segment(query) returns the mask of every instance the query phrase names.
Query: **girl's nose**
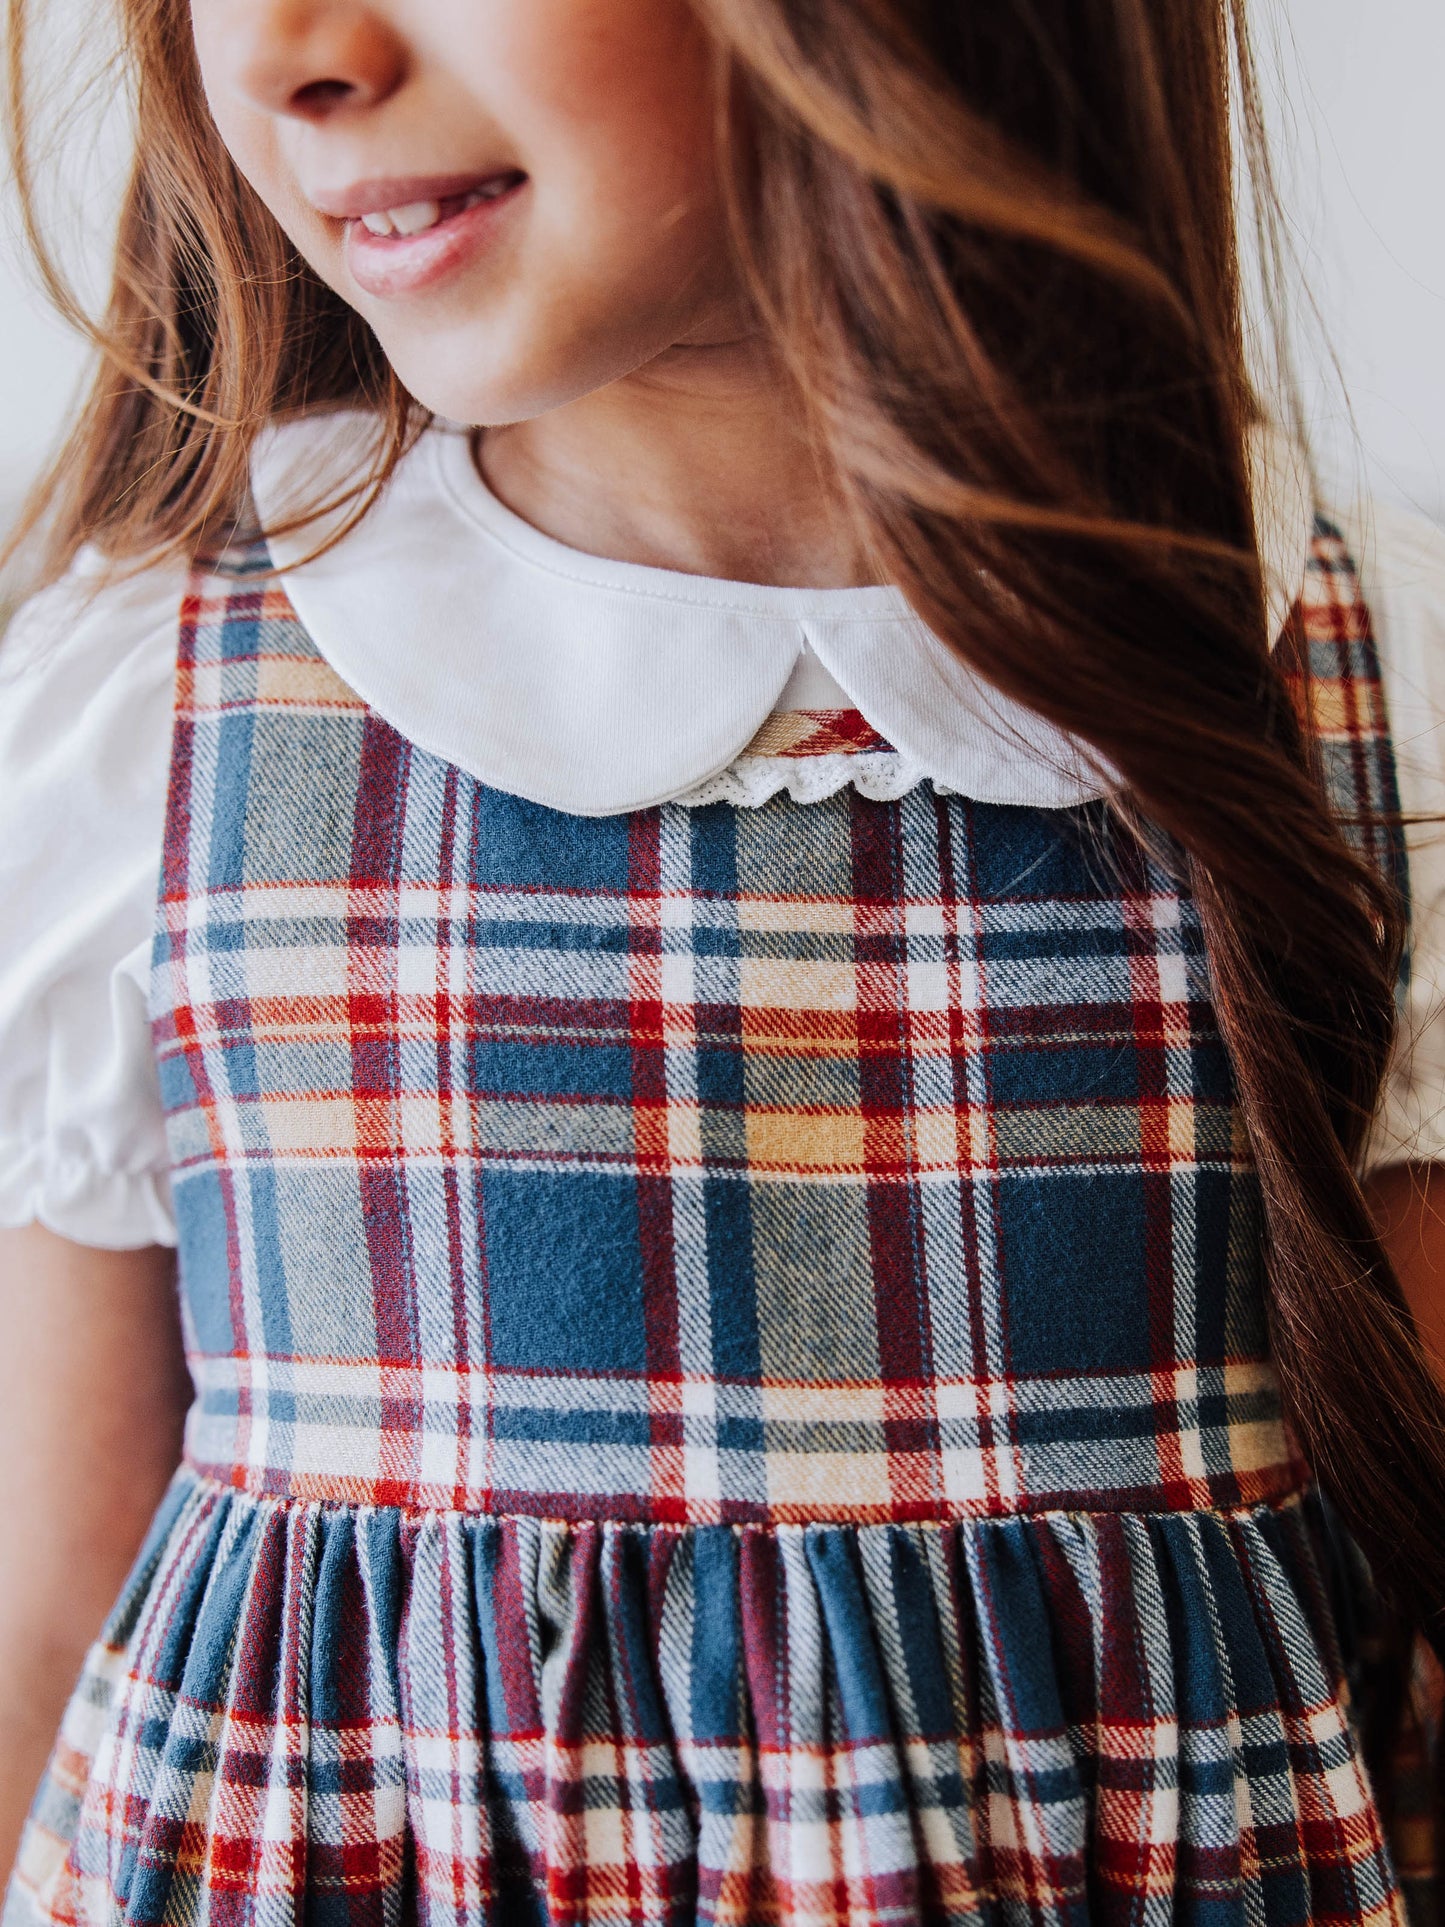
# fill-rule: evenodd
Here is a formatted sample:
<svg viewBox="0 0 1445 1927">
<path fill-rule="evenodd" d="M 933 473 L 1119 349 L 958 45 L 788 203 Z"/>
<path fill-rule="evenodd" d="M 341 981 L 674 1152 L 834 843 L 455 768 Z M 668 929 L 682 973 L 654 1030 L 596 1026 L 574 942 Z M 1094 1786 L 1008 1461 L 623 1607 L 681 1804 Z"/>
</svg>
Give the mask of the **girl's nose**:
<svg viewBox="0 0 1445 1927">
<path fill-rule="evenodd" d="M 353 109 L 375 106 L 396 90 L 406 74 L 407 52 L 404 41 L 380 15 L 349 0 L 228 0 L 226 7 L 231 74 L 235 88 L 264 111 L 316 123 Z"/>
</svg>

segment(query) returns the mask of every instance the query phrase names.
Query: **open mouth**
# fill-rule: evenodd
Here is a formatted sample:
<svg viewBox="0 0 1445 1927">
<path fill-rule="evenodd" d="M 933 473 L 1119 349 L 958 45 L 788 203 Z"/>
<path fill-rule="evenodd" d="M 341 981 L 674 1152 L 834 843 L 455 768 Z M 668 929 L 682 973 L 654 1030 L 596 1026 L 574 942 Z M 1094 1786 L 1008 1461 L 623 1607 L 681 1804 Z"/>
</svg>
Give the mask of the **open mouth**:
<svg viewBox="0 0 1445 1927">
<path fill-rule="evenodd" d="M 423 199 L 358 216 L 359 225 L 370 235 L 382 239 L 410 239 L 438 228 L 479 206 L 500 201 L 522 184 L 526 177 L 519 169 L 492 177 L 465 192 L 438 199 Z"/>
<path fill-rule="evenodd" d="M 519 169 L 503 169 L 472 181 L 438 180 L 436 186 L 454 190 L 425 196 L 416 191 L 430 183 L 397 181 L 397 201 L 339 217 L 344 220 L 346 257 L 353 279 L 362 290 L 379 299 L 406 297 L 442 287 L 494 249 L 514 221 L 508 212 L 520 206 L 530 177 Z M 383 199 L 373 187 L 361 201 Z"/>
</svg>

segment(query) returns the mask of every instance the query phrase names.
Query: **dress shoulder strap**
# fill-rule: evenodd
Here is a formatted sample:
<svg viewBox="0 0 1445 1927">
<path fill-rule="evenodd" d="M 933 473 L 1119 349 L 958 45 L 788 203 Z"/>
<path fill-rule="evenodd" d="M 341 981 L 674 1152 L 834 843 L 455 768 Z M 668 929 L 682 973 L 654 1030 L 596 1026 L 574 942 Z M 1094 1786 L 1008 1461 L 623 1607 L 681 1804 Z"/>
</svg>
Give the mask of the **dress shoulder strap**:
<svg viewBox="0 0 1445 1927">
<path fill-rule="evenodd" d="M 1304 583 L 1281 640 L 1282 667 L 1304 723 L 1315 741 L 1322 782 L 1346 838 L 1405 894 L 1408 890 L 1402 817 L 1393 746 L 1378 645 L 1356 562 L 1340 529 L 1321 514 L 1315 520 Z"/>
</svg>

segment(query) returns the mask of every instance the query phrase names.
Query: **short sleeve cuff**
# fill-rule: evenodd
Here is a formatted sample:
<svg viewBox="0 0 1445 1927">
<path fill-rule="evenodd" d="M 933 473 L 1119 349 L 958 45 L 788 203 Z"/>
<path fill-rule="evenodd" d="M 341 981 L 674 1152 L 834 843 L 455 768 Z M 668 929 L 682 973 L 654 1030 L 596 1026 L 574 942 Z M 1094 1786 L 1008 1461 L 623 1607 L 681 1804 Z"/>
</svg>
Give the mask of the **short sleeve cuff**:
<svg viewBox="0 0 1445 1927">
<path fill-rule="evenodd" d="M 1363 1164 L 1365 1173 L 1404 1162 L 1445 1162 L 1445 1107 L 1424 1104 L 1421 1090 L 1407 1086 L 1403 1089 L 1387 1089 L 1369 1134 Z"/>
<path fill-rule="evenodd" d="M 13 1228 L 35 1223 L 78 1243 L 104 1249 L 129 1250 L 155 1245 L 174 1247 L 177 1238 L 168 1173 L 162 1171 L 107 1172 L 78 1160 L 56 1159 L 32 1147 L 0 1144 L 0 1227 Z"/>
</svg>

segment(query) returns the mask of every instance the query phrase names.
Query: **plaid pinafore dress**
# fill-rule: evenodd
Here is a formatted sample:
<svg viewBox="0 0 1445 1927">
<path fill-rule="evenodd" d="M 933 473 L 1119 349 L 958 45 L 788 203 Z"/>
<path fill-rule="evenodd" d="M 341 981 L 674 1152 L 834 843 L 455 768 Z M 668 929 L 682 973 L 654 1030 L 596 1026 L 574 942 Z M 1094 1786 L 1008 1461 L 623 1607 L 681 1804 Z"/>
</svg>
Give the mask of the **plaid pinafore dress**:
<svg viewBox="0 0 1445 1927">
<path fill-rule="evenodd" d="M 982 804 L 921 785 L 900 799 L 673 806 L 583 820 L 490 789 L 402 738 L 328 669 L 255 547 L 194 580 L 185 610 L 154 978 L 154 1030 L 170 1132 L 186 1328 L 196 1388 L 183 1468 L 73 1703 L 26 1839 L 10 1920 L 258 1927 L 477 1927 L 481 1923 L 1395 1923 L 1403 1905 L 1348 1716 L 1323 1518 L 1285 1433 L 1265 1336 L 1259 1200 L 1190 897 L 1092 806 L 1055 811 Z M 1331 787 L 1346 817 L 1395 808 L 1393 769 L 1369 624 L 1342 543 L 1321 526 L 1301 610 Z M 771 726 L 785 754 L 878 745 L 847 711 Z"/>
</svg>

